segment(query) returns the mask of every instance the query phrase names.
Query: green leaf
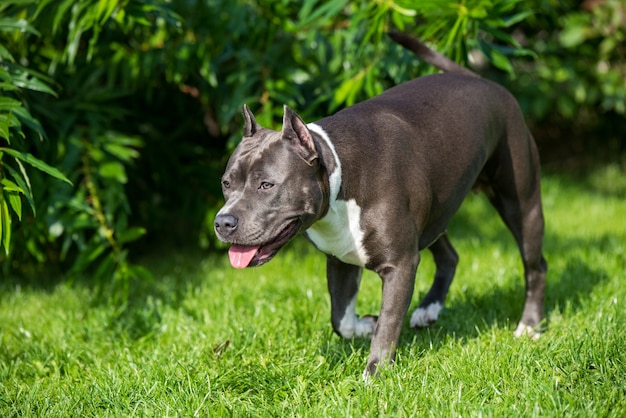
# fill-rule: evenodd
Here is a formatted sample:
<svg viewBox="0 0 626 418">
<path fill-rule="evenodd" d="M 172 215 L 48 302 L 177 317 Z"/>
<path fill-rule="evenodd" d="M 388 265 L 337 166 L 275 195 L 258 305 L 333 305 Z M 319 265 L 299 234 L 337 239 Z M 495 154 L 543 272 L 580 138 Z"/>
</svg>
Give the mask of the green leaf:
<svg viewBox="0 0 626 418">
<path fill-rule="evenodd" d="M 356 100 L 358 94 L 361 90 L 363 86 L 364 82 L 365 71 L 362 70 L 350 79 L 344 81 L 337 90 L 334 96 L 334 106 L 340 105 L 344 103 L 348 105 L 352 105 Z"/>
<path fill-rule="evenodd" d="M 0 111 L 6 111 L 13 112 L 14 109 L 22 106 L 21 102 L 15 99 L 8 97 L 2 96 L 4 97 L 0 97 Z"/>
<path fill-rule="evenodd" d="M 22 217 L 22 203 L 21 199 L 20 194 L 24 194 L 23 189 L 12 181 L 4 177 L 1 182 L 4 193 L 5 200 L 7 200 L 20 221 Z"/>
<path fill-rule="evenodd" d="M 12 192 L 23 193 L 23 191 L 21 187 L 20 187 L 12 181 L 6 178 L 3 178 L 0 183 L 2 184 L 4 190 Z"/>
<path fill-rule="evenodd" d="M 10 126 L 21 126 L 20 121 L 27 126 L 39 134 L 41 139 L 45 138 L 45 133 L 39 121 L 33 117 L 27 109 L 23 107 L 20 101 L 7 97 L 0 97 L 0 111 L 6 111 L 11 115 L 16 115 L 19 119 L 14 122 L 10 116 L 9 121 Z M 4 115 L 0 115 L 0 117 Z"/>
<path fill-rule="evenodd" d="M 39 78 L 46 78 L 28 69 L 13 64 L 11 68 L 11 82 L 17 87 L 49 94 L 57 98 L 57 93 Z"/>
<path fill-rule="evenodd" d="M 488 16 L 487 10 L 481 5 L 476 7 L 469 10 L 468 14 L 471 18 L 478 19 L 482 19 Z"/>
<path fill-rule="evenodd" d="M 94 278 L 99 280 L 106 279 L 110 278 L 113 274 L 117 266 L 117 261 L 114 253 L 108 253 L 104 258 L 98 265 L 96 269 L 93 274 Z"/>
<path fill-rule="evenodd" d="M 299 23 L 300 25 L 305 26 L 310 24 L 319 19 L 319 20 L 324 21 L 334 16 L 340 12 L 345 6 L 349 2 L 346 0 L 332 0 L 324 2 L 319 2 L 317 7 L 313 7 L 314 11 L 306 16 L 300 16 L 301 21 Z"/>
<path fill-rule="evenodd" d="M 567 48 L 571 48 L 577 46 L 581 44 L 586 40 L 587 36 L 587 28 L 583 26 L 569 26 L 564 29 L 559 36 L 560 44 Z"/>
<path fill-rule="evenodd" d="M 15 61 L 13 57 L 6 47 L 5 46 L 0 44 L 0 57 L 3 60 L 10 62 L 14 62 Z"/>
<path fill-rule="evenodd" d="M 514 74 L 513 68 L 509 60 L 505 55 L 495 49 L 491 51 L 490 58 L 493 65 L 498 68 L 505 71 L 509 74 Z"/>
<path fill-rule="evenodd" d="M 106 178 L 110 178 L 114 179 L 119 182 L 124 184 L 128 181 L 124 166 L 120 163 L 116 161 L 106 161 L 108 162 L 101 163 L 98 167 L 98 171 L 101 176 Z"/>
<path fill-rule="evenodd" d="M 66 0 L 63 2 L 52 0 L 40 0 L 36 11 L 35 12 L 34 17 L 37 18 L 40 14 L 44 13 L 48 14 L 49 13 L 54 15 L 52 26 L 52 33 L 55 34 L 58 32 L 60 24 L 69 8 L 75 2 L 72 0 Z M 50 3 L 56 3 L 53 8 L 49 9 L 44 12 L 44 10 Z"/>
<path fill-rule="evenodd" d="M 6 250 L 5 242 L 4 240 L 5 220 L 4 212 L 0 209 L 0 246 L 5 246 L 5 252 Z M 4 200 L 0 198 L 0 205 L 4 206 L 5 204 Z"/>
<path fill-rule="evenodd" d="M 57 169 L 36 158 L 30 153 L 20 152 L 13 149 L 1 147 L 0 151 L 9 154 L 15 158 L 20 160 L 57 179 L 65 182 L 72 185 L 72 182 L 61 172 Z"/>
<path fill-rule="evenodd" d="M 28 32 L 38 36 L 41 34 L 24 19 L 6 18 L 0 18 L 0 32 L 11 32 L 18 31 L 23 33 Z"/>
<path fill-rule="evenodd" d="M 88 245 L 82 249 L 74 264 L 70 270 L 70 274 L 75 274 L 85 270 L 109 248 L 108 243 L 97 235 L 94 235 Z M 110 253 L 109 258 L 112 253 Z"/>
<path fill-rule="evenodd" d="M 513 39 L 504 38 L 499 35 L 504 33 L 497 31 L 486 31 L 491 34 L 496 38 L 501 40 L 504 42 L 514 45 L 514 47 L 509 47 L 484 41 L 485 40 L 479 40 L 478 44 L 481 51 L 487 56 L 491 56 L 491 51 L 496 50 L 498 51 L 507 57 L 516 57 L 525 56 L 533 58 L 537 58 L 537 54 L 532 50 L 518 46 L 518 43 Z"/>
<path fill-rule="evenodd" d="M 505 27 L 509 27 L 522 21 L 535 14 L 535 10 L 526 10 L 505 18 L 503 19 Z"/>
<path fill-rule="evenodd" d="M 151 282 L 154 281 L 154 277 L 152 273 L 146 268 L 140 265 L 130 265 L 129 267 L 128 265 L 129 273 L 134 277 L 136 277 L 141 279 L 147 282 Z"/>
<path fill-rule="evenodd" d="M 24 196 L 29 204 L 34 215 L 36 216 L 36 211 L 33 197 L 31 188 L 27 178 L 19 173 L 11 167 L 7 165 L 4 165 L 3 168 L 6 169 L 16 182 L 21 190 L 21 192 Z"/>
<path fill-rule="evenodd" d="M 5 198 L 8 199 L 8 202 L 20 221 L 22 220 L 22 202 L 19 193 L 13 192 L 9 192 L 5 193 Z"/>
<path fill-rule="evenodd" d="M 5 253 L 8 255 L 10 251 L 11 235 L 11 219 L 8 208 L 7 202 L 2 198 L 0 205 L 0 218 L 1 216 L 0 223 L 1 230 L 0 233 L 1 239 L 1 243 L 5 250 Z"/>
<path fill-rule="evenodd" d="M 127 162 L 138 157 L 140 153 L 136 149 L 127 146 L 114 143 L 109 143 L 104 145 L 104 149 L 118 158 L 123 161 Z"/>
<path fill-rule="evenodd" d="M 416 10 L 411 8 L 405 7 L 403 7 L 398 4 L 394 2 L 393 1 L 390 5 L 390 6 L 393 10 L 399 14 L 409 17 L 415 17 L 417 14 Z"/>
<path fill-rule="evenodd" d="M 301 6 L 298 14 L 298 18 L 302 21 L 307 18 L 308 18 L 317 2 L 317 0 L 304 0 L 303 4 Z"/>
<path fill-rule="evenodd" d="M 15 91 L 19 89 L 19 88 L 9 83 L 0 81 L 0 91 L 6 92 Z M 2 78 L 2 70 L 0 67 L 0 78 Z"/>
<path fill-rule="evenodd" d="M 19 119 L 11 114 L 0 114 L 0 119 L 2 124 L 7 126 L 7 129 L 11 127 L 21 127 L 21 123 L 20 123 Z"/>
<path fill-rule="evenodd" d="M 6 140 L 10 143 L 9 131 L 11 120 L 10 116 L 4 115 L 0 115 L 0 138 L 4 138 Z"/>
<path fill-rule="evenodd" d="M 134 227 L 122 231 L 117 234 L 117 238 L 120 245 L 128 242 L 134 241 L 140 238 L 146 234 L 146 229 L 142 227 Z"/>
<path fill-rule="evenodd" d="M 37 4 L 37 0 L 3 0 L 2 3 L 3 6 L 9 6 L 18 5 L 23 6 L 33 4 Z"/>
</svg>

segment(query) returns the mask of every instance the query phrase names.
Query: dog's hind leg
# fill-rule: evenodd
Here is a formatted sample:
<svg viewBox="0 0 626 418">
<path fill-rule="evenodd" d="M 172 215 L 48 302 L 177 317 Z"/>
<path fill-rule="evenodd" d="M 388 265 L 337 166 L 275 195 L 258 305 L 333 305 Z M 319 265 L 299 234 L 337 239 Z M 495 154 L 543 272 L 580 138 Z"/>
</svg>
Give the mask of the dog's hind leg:
<svg viewBox="0 0 626 418">
<path fill-rule="evenodd" d="M 499 161 L 509 159 L 509 164 L 492 164 L 488 174 L 492 188 L 489 199 L 515 238 L 523 261 L 525 280 L 525 302 L 522 316 L 515 334 L 517 337 L 527 334 L 534 338 L 540 337 L 539 330 L 543 316 L 544 294 L 547 263 L 543 256 L 542 249 L 544 233 L 544 220 L 541 199 L 539 161 L 535 143 L 531 140 L 509 144 L 501 149 Z"/>
<path fill-rule="evenodd" d="M 438 318 L 440 312 L 444 305 L 449 288 L 453 279 L 458 261 L 458 256 L 450 242 L 446 234 L 444 234 L 428 248 L 433 255 L 436 266 L 436 271 L 434 281 L 429 291 L 420 303 L 418 308 L 413 312 L 410 322 L 411 327 L 416 328 L 425 327 L 435 322 Z"/>
<path fill-rule="evenodd" d="M 525 302 L 522 316 L 515 334 L 517 337 L 527 334 L 534 338 L 539 337 L 539 327 L 543 317 L 544 292 L 545 288 L 545 278 L 547 270 L 547 264 L 542 254 L 542 247 L 544 224 L 540 200 L 538 197 L 526 202 L 520 202 L 506 198 L 505 196 L 496 194 L 491 200 L 516 239 L 523 261 L 525 281 Z"/>
<path fill-rule="evenodd" d="M 376 325 L 376 317 L 370 316 L 359 318 L 355 311 L 358 292 L 361 278 L 362 270 L 360 267 L 344 263 L 333 256 L 327 255 L 327 273 L 328 287 L 331 298 L 331 320 L 334 331 L 343 338 L 364 337 L 371 337 L 374 332 Z"/>
</svg>

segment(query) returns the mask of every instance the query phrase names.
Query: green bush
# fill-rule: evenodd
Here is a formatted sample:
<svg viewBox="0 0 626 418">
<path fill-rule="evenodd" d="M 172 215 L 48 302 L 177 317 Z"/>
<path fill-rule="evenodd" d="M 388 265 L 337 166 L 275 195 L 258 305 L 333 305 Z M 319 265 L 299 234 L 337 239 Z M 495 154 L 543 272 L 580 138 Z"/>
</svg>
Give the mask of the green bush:
<svg viewBox="0 0 626 418">
<path fill-rule="evenodd" d="M 626 72 L 626 5 L 621 0 L 609 0 L 596 2 L 560 1 L 535 0 L 527 3 L 538 12 L 531 17 L 517 30 L 527 46 L 536 52 L 536 60 L 520 63 L 521 75 L 517 88 L 512 86 L 533 118 L 541 120 L 555 112 L 567 120 L 577 120 L 583 111 L 598 114 L 613 112 L 622 116 L 626 115 L 626 84 L 623 77 Z"/>
<path fill-rule="evenodd" d="M 293 107 L 307 120 L 314 120 L 337 109 L 380 93 L 384 89 L 420 74 L 436 71 L 386 39 L 385 32 L 394 27 L 414 34 L 465 65 L 469 54 L 481 53 L 487 64 L 477 70 L 508 85 L 536 121 L 557 109 L 565 121 L 576 119 L 581 111 L 624 113 L 624 30 L 622 1 L 608 0 L 583 10 L 574 1 L 442 0 L 366 2 L 343 0 L 258 0 L 173 0 L 169 2 L 144 0 L 6 0 L 0 7 L 0 89 L 1 183 L 0 206 L 4 271 L 35 271 L 55 265 L 72 275 L 91 274 L 96 282 L 118 284 L 124 290 L 132 278 L 149 278 L 149 272 L 129 260 L 130 246 L 149 247 L 161 242 L 168 245 L 188 244 L 216 248 L 211 221 L 221 199 L 218 180 L 227 157 L 241 136 L 240 106 L 249 104 L 263 126 L 278 127 L 284 103 Z"/>
<path fill-rule="evenodd" d="M 128 263 L 124 244 L 141 236 L 144 229 L 128 225 L 129 200 L 126 194 L 127 168 L 138 156 L 142 141 L 126 124 L 129 111 L 122 104 L 140 79 L 134 68 L 114 53 L 117 49 L 140 50 L 143 44 L 159 34 L 153 32 L 161 20 L 175 24 L 173 13 L 161 6 L 155 6 L 148 2 L 46 1 L 16 1 L 3 2 L 2 60 L 0 64 L 6 81 L 1 88 L 21 106 L 16 114 L 23 124 L 12 124 L 8 132 L 2 131 L 3 137 L 15 152 L 37 154 L 41 160 L 31 159 L 36 168 L 44 169 L 44 176 L 21 169 L 22 181 L 16 180 L 30 206 L 35 217 L 24 219 L 16 213 L 18 220 L 22 220 L 13 246 L 20 250 L 8 252 L 4 262 L 5 269 L 29 267 L 36 261 L 41 266 L 59 261 L 68 263 L 70 273 L 81 273 L 92 267 L 95 278 L 107 278 L 124 284 L 130 277 L 147 276 L 145 269 Z M 65 175 L 42 164 L 42 159 L 61 169 Z M 15 176 L 16 171 L 3 164 L 3 172 Z M 50 174 L 67 182 L 54 181 Z M 3 243 L 8 251 L 10 243 L 5 239 Z M 3 224 L 10 218 L 3 215 Z"/>
</svg>

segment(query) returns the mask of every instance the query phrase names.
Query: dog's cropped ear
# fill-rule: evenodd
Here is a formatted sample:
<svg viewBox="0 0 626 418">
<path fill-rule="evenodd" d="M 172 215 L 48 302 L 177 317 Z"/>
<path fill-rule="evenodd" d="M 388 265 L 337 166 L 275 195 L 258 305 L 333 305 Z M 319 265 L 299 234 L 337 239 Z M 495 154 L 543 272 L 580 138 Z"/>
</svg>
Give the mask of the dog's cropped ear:
<svg viewBox="0 0 626 418">
<path fill-rule="evenodd" d="M 244 103 L 242 111 L 244 119 L 244 123 L 243 136 L 246 137 L 250 137 L 254 135 L 260 128 L 260 126 L 257 122 L 253 114 L 248 107 Z"/>
<path fill-rule="evenodd" d="M 281 134 L 283 139 L 290 141 L 297 151 L 301 158 L 305 160 L 307 164 L 312 165 L 314 160 L 319 157 L 318 156 L 314 141 L 311 133 L 302 118 L 286 105 L 285 104 L 284 109 L 283 126 Z"/>
</svg>

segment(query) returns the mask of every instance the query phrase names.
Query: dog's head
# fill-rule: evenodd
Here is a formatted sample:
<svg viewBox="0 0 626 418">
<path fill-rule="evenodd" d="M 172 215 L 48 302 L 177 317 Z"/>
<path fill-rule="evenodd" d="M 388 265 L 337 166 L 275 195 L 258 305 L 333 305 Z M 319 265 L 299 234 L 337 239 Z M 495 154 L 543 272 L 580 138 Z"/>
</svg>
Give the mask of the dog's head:
<svg viewBox="0 0 626 418">
<path fill-rule="evenodd" d="M 229 251 L 231 266 L 238 268 L 258 266 L 267 262 L 292 238 L 309 227 L 324 210 L 325 194 L 327 183 L 313 135 L 299 116 L 285 105 L 282 130 L 278 132 L 260 126 L 249 109 L 244 105 L 243 112 L 245 122 L 242 140 L 229 159 L 222 181 L 222 189 L 226 202 L 216 216 L 214 226 L 218 239 L 232 244 Z"/>
</svg>

